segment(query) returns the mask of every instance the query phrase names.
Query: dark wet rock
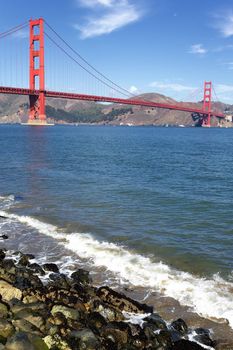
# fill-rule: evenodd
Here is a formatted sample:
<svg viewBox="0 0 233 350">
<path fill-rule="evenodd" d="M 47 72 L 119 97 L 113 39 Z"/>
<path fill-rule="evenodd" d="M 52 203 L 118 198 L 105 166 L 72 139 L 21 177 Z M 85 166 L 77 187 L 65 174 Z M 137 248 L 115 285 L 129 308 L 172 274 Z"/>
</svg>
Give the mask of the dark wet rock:
<svg viewBox="0 0 233 350">
<path fill-rule="evenodd" d="M 43 265 L 43 269 L 46 271 L 50 271 L 55 273 L 59 273 L 59 270 L 56 264 L 52 263 L 47 263 Z"/>
<path fill-rule="evenodd" d="M 172 350 L 203 350 L 204 348 L 197 344 L 197 343 L 186 340 L 180 340 L 174 344 L 171 349 Z"/>
<path fill-rule="evenodd" d="M 29 257 L 26 255 L 22 254 L 18 262 L 18 264 L 24 266 L 28 266 L 29 264 Z"/>
<path fill-rule="evenodd" d="M 21 290 L 27 289 L 31 287 L 32 286 L 31 282 L 29 278 L 26 278 L 22 276 L 19 275 L 15 277 L 15 280 L 13 285 L 17 288 L 19 288 Z"/>
<path fill-rule="evenodd" d="M 28 258 L 30 260 L 36 259 L 34 258 L 36 257 L 32 254 L 25 254 Z"/>
<path fill-rule="evenodd" d="M 70 286 L 68 277 L 63 274 L 53 273 L 52 272 L 49 276 L 50 280 L 52 280 L 52 284 L 50 281 L 50 285 L 56 286 L 56 287 L 65 289 L 69 289 Z"/>
<path fill-rule="evenodd" d="M 196 335 L 192 338 L 196 341 L 207 346 L 213 347 L 217 344 L 211 339 L 210 335 L 210 331 L 208 329 L 200 328 L 196 328 L 195 331 Z"/>
<path fill-rule="evenodd" d="M 171 327 L 178 332 L 183 335 L 187 334 L 188 331 L 188 327 L 184 320 L 180 319 L 177 320 L 171 323 Z"/>
<path fill-rule="evenodd" d="M 0 219 L 7 219 L 7 217 L 2 215 L 0 215 Z"/>
<path fill-rule="evenodd" d="M 91 330 L 95 333 L 99 334 L 99 332 L 102 327 L 107 325 L 107 323 L 104 317 L 100 314 L 96 312 L 93 312 L 89 314 L 87 319 L 87 323 Z"/>
<path fill-rule="evenodd" d="M 165 322 L 161 317 L 161 316 L 155 313 L 152 314 L 144 319 L 144 320 L 149 327 L 150 327 L 155 331 L 159 329 L 167 329 L 167 326 Z"/>
<path fill-rule="evenodd" d="M 127 344 L 130 336 L 131 335 L 131 331 L 130 328 L 128 324 L 123 322 L 111 322 L 101 329 L 101 336 L 108 339 L 112 340 L 115 343 L 123 344 Z"/>
<path fill-rule="evenodd" d="M 90 301 L 94 298 L 96 297 L 96 288 L 95 288 L 91 286 L 83 286 L 80 284 L 76 283 L 72 285 L 72 290 L 76 292 L 83 301 L 83 302 L 87 302 L 86 303 Z"/>
<path fill-rule="evenodd" d="M 4 258 L 5 260 L 6 255 L 3 249 L 0 249 L 0 260 L 1 262 Z"/>
<path fill-rule="evenodd" d="M 81 350 L 95 350 L 100 349 L 100 343 L 98 339 L 97 339 L 95 335 L 90 329 L 86 328 L 85 329 L 74 331 L 71 332 L 70 337 L 76 340 L 77 343 L 76 344 L 77 348 Z"/>
<path fill-rule="evenodd" d="M 90 284 L 92 281 L 89 275 L 89 272 L 85 270 L 81 269 L 78 269 L 78 270 L 74 272 L 71 274 L 71 278 L 76 282 L 80 283 L 80 284 L 85 286 L 86 285 Z"/>
<path fill-rule="evenodd" d="M 0 235 L 0 238 L 4 240 L 7 240 L 9 237 L 7 235 L 3 234 L 4 235 Z"/>
<path fill-rule="evenodd" d="M 45 276 L 45 271 L 43 269 L 40 265 L 36 263 L 31 263 L 33 264 L 29 264 L 28 267 L 36 273 L 37 273 L 43 276 L 44 274 Z"/>
<path fill-rule="evenodd" d="M 14 274 L 16 272 L 16 268 L 15 263 L 13 259 L 4 259 L 1 263 L 1 267 L 4 269 L 9 273 Z"/>
<path fill-rule="evenodd" d="M 115 291 L 108 287 L 105 286 L 98 289 L 97 294 L 98 297 L 105 302 L 119 309 L 119 310 L 134 313 L 152 313 L 153 311 L 153 307 L 151 307 L 145 304 L 142 304 L 122 294 Z"/>
</svg>

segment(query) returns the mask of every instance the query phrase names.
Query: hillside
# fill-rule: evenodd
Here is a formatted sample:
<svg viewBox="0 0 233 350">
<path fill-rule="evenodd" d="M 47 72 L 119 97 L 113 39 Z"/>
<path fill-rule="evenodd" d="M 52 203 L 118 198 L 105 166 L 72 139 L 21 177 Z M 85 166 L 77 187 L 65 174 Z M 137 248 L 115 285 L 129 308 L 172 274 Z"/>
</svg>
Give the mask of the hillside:
<svg viewBox="0 0 233 350">
<path fill-rule="evenodd" d="M 153 108 L 149 108 L 137 106 L 124 105 L 102 104 L 93 102 L 58 99 L 53 99 L 47 98 L 46 112 L 49 119 L 56 123 L 92 123 L 116 125 L 173 125 L 171 126 L 181 125 L 190 126 L 194 124 L 190 113 Z M 24 96 L 0 95 L 0 123 L 16 123 L 25 122 L 28 117 L 28 98 Z M 138 99 L 146 100 L 155 102 L 176 104 L 178 102 L 164 95 L 154 93 L 148 93 L 135 97 Z M 224 112 L 225 108 L 233 109 L 233 106 L 228 105 L 221 103 L 215 103 L 213 107 Z M 191 107 L 196 106 L 201 109 L 201 102 L 197 103 L 185 102 Z M 213 120 L 214 124 L 217 125 L 217 120 Z"/>
</svg>

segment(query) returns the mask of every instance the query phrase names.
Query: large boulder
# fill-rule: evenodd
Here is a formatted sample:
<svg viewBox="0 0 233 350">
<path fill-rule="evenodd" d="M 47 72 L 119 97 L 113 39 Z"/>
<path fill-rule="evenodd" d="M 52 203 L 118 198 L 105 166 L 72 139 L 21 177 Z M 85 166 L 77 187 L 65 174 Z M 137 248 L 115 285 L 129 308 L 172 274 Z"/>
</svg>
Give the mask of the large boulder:
<svg viewBox="0 0 233 350">
<path fill-rule="evenodd" d="M 9 301 L 13 299 L 16 299 L 21 300 L 22 298 L 22 291 L 19 289 L 13 286 L 9 283 L 3 280 L 0 280 L 0 295 L 1 295 L 3 300 L 8 302 Z"/>
</svg>

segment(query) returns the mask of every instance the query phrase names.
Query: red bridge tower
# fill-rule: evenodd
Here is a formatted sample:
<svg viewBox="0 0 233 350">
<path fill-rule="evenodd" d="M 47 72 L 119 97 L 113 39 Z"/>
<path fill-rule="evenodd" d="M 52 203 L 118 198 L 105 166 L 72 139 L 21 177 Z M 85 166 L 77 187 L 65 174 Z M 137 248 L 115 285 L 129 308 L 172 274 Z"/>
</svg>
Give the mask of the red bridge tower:
<svg viewBox="0 0 233 350">
<path fill-rule="evenodd" d="M 30 90 L 39 90 L 39 95 L 29 95 L 30 105 L 29 115 L 29 119 L 28 123 L 37 125 L 38 124 L 46 124 L 45 103 L 45 87 L 44 52 L 44 20 L 41 18 L 37 20 L 30 20 L 30 69 L 29 73 L 30 81 Z"/>
<path fill-rule="evenodd" d="M 205 82 L 204 85 L 204 91 L 203 108 L 204 112 L 206 112 L 207 116 L 208 117 L 204 119 L 204 124 L 206 127 L 210 127 L 211 125 L 211 107 L 212 89 L 212 82 Z"/>
</svg>

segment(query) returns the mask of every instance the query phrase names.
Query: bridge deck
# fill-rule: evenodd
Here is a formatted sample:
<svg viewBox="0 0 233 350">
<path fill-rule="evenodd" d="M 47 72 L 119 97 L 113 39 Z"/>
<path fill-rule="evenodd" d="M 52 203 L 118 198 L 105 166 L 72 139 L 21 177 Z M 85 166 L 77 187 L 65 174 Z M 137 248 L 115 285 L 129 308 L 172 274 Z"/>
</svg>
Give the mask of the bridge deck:
<svg viewBox="0 0 233 350">
<path fill-rule="evenodd" d="M 147 101 L 134 98 L 130 99 L 125 99 L 108 97 L 91 95 L 61 92 L 51 91 L 46 90 L 44 94 L 48 97 L 70 99 L 100 102 L 118 103 L 120 104 L 140 106 L 154 108 L 158 108 L 182 111 L 193 113 L 207 114 L 207 112 L 202 109 L 194 108 L 187 106 L 182 103 L 174 105 L 170 104 L 160 103 Z M 0 93 L 8 94 L 25 95 L 39 95 L 40 91 L 38 90 L 32 90 L 23 88 L 5 87 L 0 87 Z M 215 116 L 221 118 L 225 118 L 224 114 L 218 111 L 211 111 L 211 116 Z"/>
</svg>

